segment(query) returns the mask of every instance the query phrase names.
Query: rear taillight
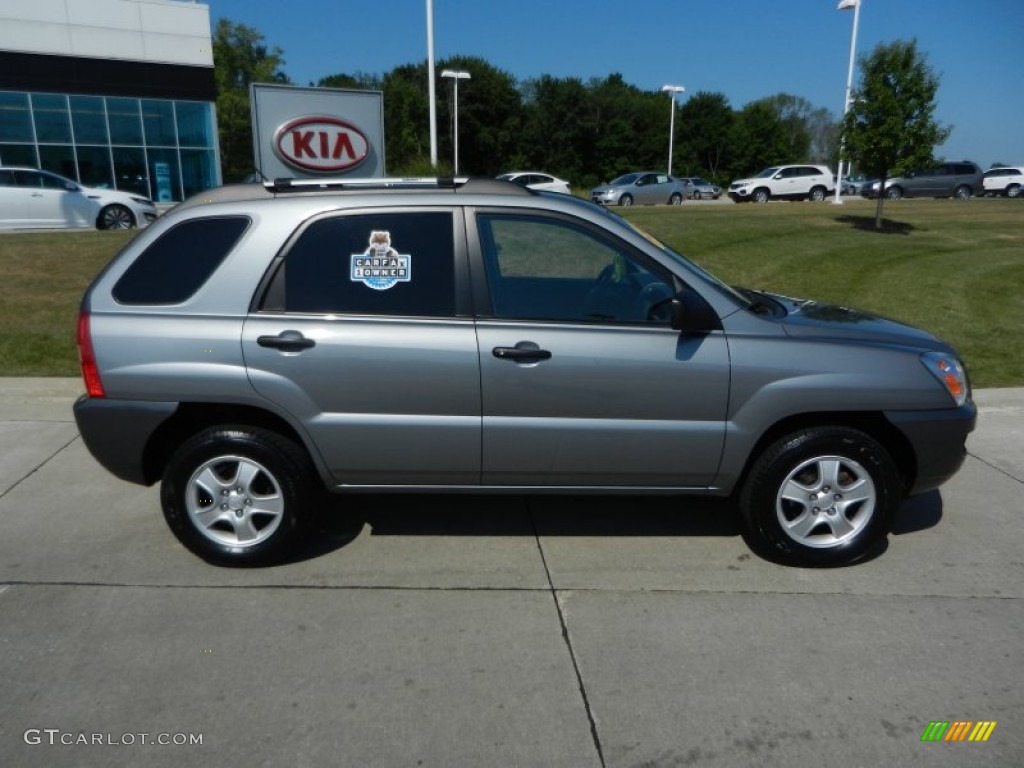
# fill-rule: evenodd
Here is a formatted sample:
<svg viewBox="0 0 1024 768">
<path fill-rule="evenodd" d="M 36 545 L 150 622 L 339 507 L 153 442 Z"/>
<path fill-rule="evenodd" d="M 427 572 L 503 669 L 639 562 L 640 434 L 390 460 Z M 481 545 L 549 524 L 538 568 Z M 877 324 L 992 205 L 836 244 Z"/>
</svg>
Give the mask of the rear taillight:
<svg viewBox="0 0 1024 768">
<path fill-rule="evenodd" d="M 77 337 L 80 365 L 87 395 L 94 398 L 104 398 L 105 394 L 100 377 L 96 361 L 90 333 L 90 317 L 87 311 L 82 311 L 79 315 L 77 327 Z"/>
</svg>

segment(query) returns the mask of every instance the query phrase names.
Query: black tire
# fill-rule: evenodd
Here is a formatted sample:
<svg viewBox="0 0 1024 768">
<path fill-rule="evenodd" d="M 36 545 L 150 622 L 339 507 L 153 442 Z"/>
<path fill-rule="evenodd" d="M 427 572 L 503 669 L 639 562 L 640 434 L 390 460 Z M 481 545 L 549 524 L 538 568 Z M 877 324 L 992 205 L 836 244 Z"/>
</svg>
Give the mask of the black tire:
<svg viewBox="0 0 1024 768">
<path fill-rule="evenodd" d="M 766 203 L 771 195 L 768 190 L 764 188 L 759 188 L 753 192 L 752 199 L 755 203 Z"/>
<path fill-rule="evenodd" d="M 741 490 L 740 511 L 748 533 L 765 551 L 765 556 L 787 564 L 819 567 L 845 565 L 863 558 L 885 540 L 901 500 L 899 475 L 892 458 L 876 440 L 861 431 L 841 426 L 824 426 L 797 431 L 782 438 L 767 448 L 754 463 Z"/>
<path fill-rule="evenodd" d="M 972 191 L 970 187 L 966 185 L 959 185 L 954 191 L 954 196 L 956 199 L 965 200 L 969 199 L 972 195 Z"/>
<path fill-rule="evenodd" d="M 702 198 L 702 192 L 699 190 L 695 190 L 692 195 L 692 198 L 696 200 L 701 200 Z"/>
<path fill-rule="evenodd" d="M 826 196 L 826 192 L 825 188 L 820 186 L 816 186 L 810 191 L 809 195 L 809 199 L 814 202 L 823 202 Z"/>
<path fill-rule="evenodd" d="M 903 192 L 901 188 L 897 186 L 890 186 L 885 192 L 886 198 L 893 200 L 900 200 L 903 196 Z"/>
<path fill-rule="evenodd" d="M 622 206 L 632 206 L 633 202 L 632 196 L 628 194 L 625 194 L 620 197 L 619 204 Z"/>
<path fill-rule="evenodd" d="M 1010 198 L 1018 198 L 1021 194 L 1021 185 L 1017 184 L 1012 184 L 1005 189 L 1005 195 Z"/>
<path fill-rule="evenodd" d="M 98 219 L 98 228 L 105 230 L 124 230 L 134 228 L 137 224 L 134 216 L 130 209 L 123 205 L 117 204 L 112 204 L 103 208 L 100 213 Z"/>
<path fill-rule="evenodd" d="M 172 456 L 162 478 L 161 501 L 165 518 L 172 531 L 185 547 L 208 562 L 219 565 L 238 566 L 268 565 L 279 561 L 289 553 L 299 533 L 301 514 L 308 509 L 320 482 L 305 451 L 289 439 L 268 430 L 244 426 L 223 426 L 204 430 L 183 443 Z"/>
<path fill-rule="evenodd" d="M 669 201 L 669 205 L 681 205 L 683 202 L 683 197 L 680 193 L 676 192 L 670 196 Z"/>
</svg>

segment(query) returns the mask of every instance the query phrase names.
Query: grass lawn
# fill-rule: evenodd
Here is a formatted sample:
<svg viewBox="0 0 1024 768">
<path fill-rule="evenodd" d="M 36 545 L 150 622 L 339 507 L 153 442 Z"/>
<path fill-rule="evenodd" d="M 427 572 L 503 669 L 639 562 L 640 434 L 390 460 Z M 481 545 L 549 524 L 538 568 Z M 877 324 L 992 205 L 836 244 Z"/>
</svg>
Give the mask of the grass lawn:
<svg viewBox="0 0 1024 768">
<path fill-rule="evenodd" d="M 874 203 L 856 199 L 843 204 L 775 203 L 764 205 L 699 205 L 618 208 L 631 220 L 730 283 L 866 309 L 922 327 L 951 342 L 963 354 L 975 387 L 1024 386 L 1024 201 L 992 199 L 886 201 L 884 232 L 873 230 Z M 88 283 L 130 238 L 132 233 L 83 231 L 60 233 L 0 233 L 0 268 L 5 288 L 0 297 L 0 376 L 78 376 L 75 325 L 79 302 Z"/>
</svg>

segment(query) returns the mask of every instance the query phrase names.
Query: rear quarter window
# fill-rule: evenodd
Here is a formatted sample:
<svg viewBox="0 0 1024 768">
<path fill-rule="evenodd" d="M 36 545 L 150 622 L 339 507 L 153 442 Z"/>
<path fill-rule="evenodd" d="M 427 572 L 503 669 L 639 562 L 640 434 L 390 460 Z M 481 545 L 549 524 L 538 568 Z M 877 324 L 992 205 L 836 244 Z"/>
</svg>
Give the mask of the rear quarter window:
<svg viewBox="0 0 1024 768">
<path fill-rule="evenodd" d="M 187 300 L 209 279 L 233 248 L 250 224 L 249 217 L 234 216 L 193 219 L 172 227 L 142 252 L 116 283 L 112 292 L 114 299 L 121 304 L 176 304 Z"/>
</svg>

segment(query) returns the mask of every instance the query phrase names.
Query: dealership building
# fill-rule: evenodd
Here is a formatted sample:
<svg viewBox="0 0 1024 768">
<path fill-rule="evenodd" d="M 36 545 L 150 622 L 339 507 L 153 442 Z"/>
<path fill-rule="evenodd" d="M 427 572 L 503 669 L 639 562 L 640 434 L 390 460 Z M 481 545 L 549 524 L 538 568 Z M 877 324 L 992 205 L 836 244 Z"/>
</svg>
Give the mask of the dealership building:
<svg viewBox="0 0 1024 768">
<path fill-rule="evenodd" d="M 173 202 L 221 183 L 214 101 L 216 97 L 209 6 L 187 0 L 0 0 L 0 165 L 22 165 L 48 169 L 89 186 L 116 188 L 143 194 L 159 202 Z"/>
</svg>

